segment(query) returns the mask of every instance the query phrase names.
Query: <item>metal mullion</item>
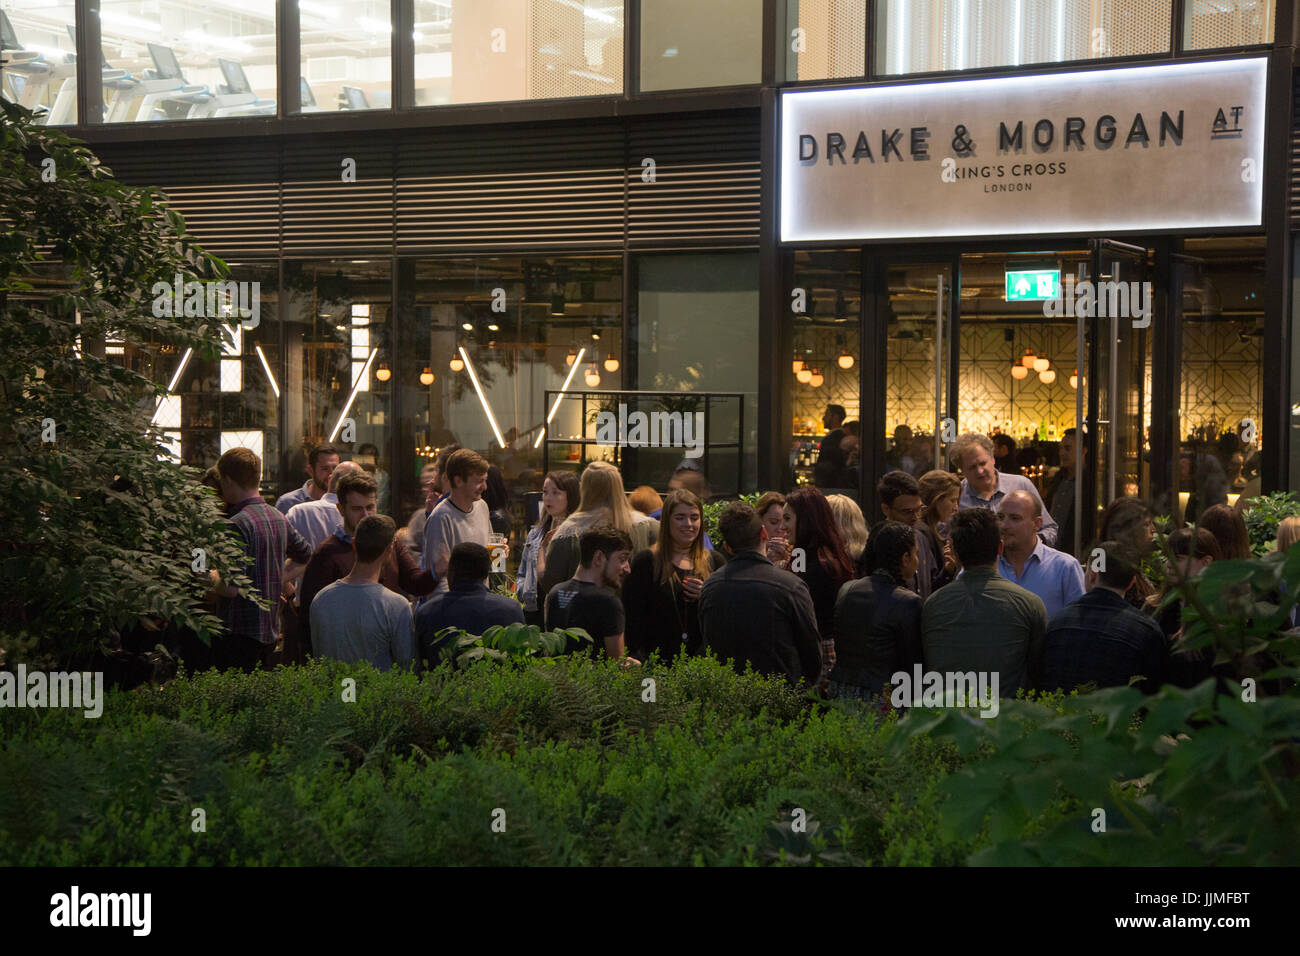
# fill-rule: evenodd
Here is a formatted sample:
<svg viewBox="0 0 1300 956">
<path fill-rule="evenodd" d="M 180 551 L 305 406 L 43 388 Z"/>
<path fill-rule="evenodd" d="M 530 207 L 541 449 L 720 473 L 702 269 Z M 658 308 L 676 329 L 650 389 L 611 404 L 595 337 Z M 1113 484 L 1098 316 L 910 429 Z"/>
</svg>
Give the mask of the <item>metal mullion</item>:
<svg viewBox="0 0 1300 956">
<path fill-rule="evenodd" d="M 281 119 L 301 112 L 301 87 L 300 18 L 296 0 L 283 0 L 277 6 L 277 117 Z"/>
<path fill-rule="evenodd" d="M 77 68 L 77 116 L 74 126 L 103 125 L 103 84 L 99 80 L 103 68 L 101 42 L 102 38 L 101 23 L 98 14 L 98 0 L 77 0 L 74 7 Z"/>
<path fill-rule="evenodd" d="M 403 111 L 412 109 L 415 104 L 414 66 L 415 44 L 413 33 L 415 21 L 414 0 L 391 0 L 391 15 L 393 27 L 393 44 L 391 50 L 391 86 L 390 109 Z"/>
<path fill-rule="evenodd" d="M 627 99 L 639 93 L 640 47 L 641 33 L 641 0 L 625 0 L 624 13 L 624 83 L 623 98 Z"/>
</svg>

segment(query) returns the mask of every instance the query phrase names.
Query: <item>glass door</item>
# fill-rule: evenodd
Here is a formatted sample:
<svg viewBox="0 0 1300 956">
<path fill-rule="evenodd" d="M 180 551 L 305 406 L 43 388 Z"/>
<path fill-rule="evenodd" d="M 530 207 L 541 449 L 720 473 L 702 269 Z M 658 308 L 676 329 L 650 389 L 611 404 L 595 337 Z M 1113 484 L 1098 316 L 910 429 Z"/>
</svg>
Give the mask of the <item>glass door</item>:
<svg viewBox="0 0 1300 956">
<path fill-rule="evenodd" d="M 1097 277 L 1089 284 L 1075 283 L 1074 302 L 1080 337 L 1090 339 L 1087 397 L 1089 413 L 1085 422 L 1086 439 L 1075 453 L 1086 457 L 1079 472 L 1087 476 L 1086 488 L 1080 486 L 1078 502 L 1090 519 L 1079 524 L 1076 552 L 1096 533 L 1098 516 L 1109 503 L 1119 497 L 1149 498 L 1151 487 L 1150 435 L 1152 402 L 1151 349 L 1154 300 L 1147 248 L 1107 239 L 1094 240 L 1090 275 Z"/>
<path fill-rule="evenodd" d="M 950 258 L 925 261 L 878 260 L 876 265 L 877 343 L 883 339 L 886 348 L 877 351 L 874 388 L 878 412 L 874 435 L 875 476 L 898 468 L 918 478 L 934 468 L 947 468 L 947 447 L 956 437 L 957 427 L 953 389 L 956 352 L 954 293 L 955 261 Z M 872 485 L 866 492 L 872 503 L 871 518 L 879 514 Z"/>
</svg>

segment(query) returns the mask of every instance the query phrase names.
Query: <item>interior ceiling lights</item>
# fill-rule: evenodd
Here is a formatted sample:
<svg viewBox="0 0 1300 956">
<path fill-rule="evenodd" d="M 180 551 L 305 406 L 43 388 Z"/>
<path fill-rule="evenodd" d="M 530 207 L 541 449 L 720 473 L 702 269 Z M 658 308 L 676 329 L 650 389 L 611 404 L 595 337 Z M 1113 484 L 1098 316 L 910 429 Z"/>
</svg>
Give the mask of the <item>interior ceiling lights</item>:
<svg viewBox="0 0 1300 956">
<path fill-rule="evenodd" d="M 449 366 L 452 372 L 459 372 L 463 370 L 466 365 L 459 355 L 454 355 L 449 362 Z"/>
<path fill-rule="evenodd" d="M 425 366 L 419 378 L 422 385 L 428 386 L 432 385 L 435 380 L 435 376 L 430 367 Z"/>
<path fill-rule="evenodd" d="M 610 373 L 614 373 L 618 371 L 620 367 L 620 362 L 611 351 L 605 360 L 603 364 L 606 371 Z"/>
<path fill-rule="evenodd" d="M 855 361 L 853 356 L 845 348 L 837 358 L 837 363 L 840 368 L 846 370 L 851 368 Z"/>
<path fill-rule="evenodd" d="M 587 386 L 593 388 L 599 386 L 601 379 L 596 364 L 593 362 L 588 368 L 584 377 Z"/>
<path fill-rule="evenodd" d="M 813 376 L 812 370 L 805 366 L 799 369 L 796 373 L 796 380 L 802 384 L 808 384 L 811 380 Z"/>
<path fill-rule="evenodd" d="M 819 387 L 824 383 L 824 378 L 819 369 L 813 369 L 810 376 L 809 385 L 815 388 Z"/>
</svg>

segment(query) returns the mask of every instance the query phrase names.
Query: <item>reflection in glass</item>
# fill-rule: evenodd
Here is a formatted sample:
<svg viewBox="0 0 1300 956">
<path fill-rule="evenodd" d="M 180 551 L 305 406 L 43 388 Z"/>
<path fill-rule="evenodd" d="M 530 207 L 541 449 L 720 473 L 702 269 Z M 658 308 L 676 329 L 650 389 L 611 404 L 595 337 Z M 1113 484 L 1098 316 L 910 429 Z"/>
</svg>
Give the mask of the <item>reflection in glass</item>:
<svg viewBox="0 0 1300 956">
<path fill-rule="evenodd" d="M 308 453 L 314 445 L 327 441 L 339 449 L 342 460 L 356 459 L 373 472 L 380 485 L 379 511 L 388 513 L 390 501 L 388 450 L 391 420 L 391 381 L 381 381 L 375 372 L 380 362 L 392 363 L 388 342 L 391 319 L 391 263 L 385 260 L 366 262 L 286 262 L 285 392 L 286 463 L 283 493 L 302 483 Z"/>
<path fill-rule="evenodd" d="M 415 0 L 415 101 L 418 106 L 621 94 L 623 90 L 623 3 L 619 0 L 477 0 L 453 4 L 436 0 Z"/>
<path fill-rule="evenodd" d="M 391 4 L 386 0 L 299 0 L 300 52 L 299 81 L 302 113 L 326 111 L 382 109 L 391 107 L 391 51 L 392 45 Z"/>
<path fill-rule="evenodd" d="M 38 113 L 38 121 L 48 125 L 69 125 L 77 122 L 75 32 L 75 4 L 71 2 L 51 2 L 47 0 L 4 0 L 0 5 L 0 45 L 4 52 L 4 65 L 0 75 L 0 96 Z"/>
<path fill-rule="evenodd" d="M 179 0 L 163 4 L 146 0 L 103 0 L 99 5 L 105 70 L 104 87 L 106 123 L 276 115 L 276 29 L 274 4 L 254 5 Z"/>
<path fill-rule="evenodd" d="M 790 487 L 812 483 L 827 491 L 838 490 L 857 499 L 861 482 L 861 412 L 859 347 L 860 337 L 860 253 L 856 250 L 799 251 L 793 255 L 792 288 L 803 291 L 802 310 L 792 315 L 794 351 L 787 387 L 792 390 L 791 474 Z"/>
<path fill-rule="evenodd" d="M 711 0 L 707 4 L 691 0 L 656 0 L 641 7 L 640 90 L 647 91 L 727 86 L 758 83 L 761 77 L 763 0 Z"/>
</svg>

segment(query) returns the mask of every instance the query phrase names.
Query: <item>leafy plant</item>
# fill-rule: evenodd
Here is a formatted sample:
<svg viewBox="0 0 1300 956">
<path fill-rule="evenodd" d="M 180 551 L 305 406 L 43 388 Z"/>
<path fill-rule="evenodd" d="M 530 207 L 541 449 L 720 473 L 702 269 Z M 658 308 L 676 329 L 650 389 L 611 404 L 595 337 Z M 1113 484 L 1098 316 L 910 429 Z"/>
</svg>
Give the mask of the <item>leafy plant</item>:
<svg viewBox="0 0 1300 956">
<path fill-rule="evenodd" d="M 704 502 L 702 520 L 705 532 L 717 547 L 720 540 L 717 527 L 718 520 L 724 508 L 733 501 L 742 500 L 753 506 L 761 495 L 761 493 L 740 494 L 739 499 L 732 498 L 718 499 Z"/>
<path fill-rule="evenodd" d="M 515 624 L 488 627 L 481 635 L 472 635 L 462 629 L 448 627 L 436 632 L 434 646 L 442 661 L 461 667 L 479 659 L 508 660 L 518 661 L 536 657 L 557 657 L 566 653 L 576 644 L 584 650 L 594 641 L 584 629 L 559 629 L 547 632 L 535 625 Z"/>
<path fill-rule="evenodd" d="M 1285 517 L 1300 515 L 1300 497 L 1293 492 L 1279 491 L 1248 500 L 1244 516 L 1253 552 L 1257 555 L 1266 554 L 1273 546 L 1277 536 L 1278 526 Z"/>
<path fill-rule="evenodd" d="M 0 216 L 7 222 L 0 243 L 0 469 L 4 542 L 0 547 L 0 584 L 8 602 L 0 626 L 0 655 L 10 664 L 64 665 L 117 649 L 124 631 L 158 629 L 166 622 L 192 629 L 208 641 L 222 625 L 202 604 L 210 569 L 235 586 L 250 588 L 247 578 L 235 572 L 244 556 L 212 493 L 197 482 L 197 472 L 168 463 L 161 433 L 150 422 L 164 388 L 136 369 L 106 358 L 105 339 L 122 340 L 148 355 L 144 342 L 215 361 L 229 335 L 219 318 L 151 315 L 153 283 L 228 277 L 226 265 L 194 244 L 182 217 L 154 190 L 129 187 L 114 180 L 88 148 L 54 129 L 34 123 L 31 111 L 0 101 Z"/>
</svg>

